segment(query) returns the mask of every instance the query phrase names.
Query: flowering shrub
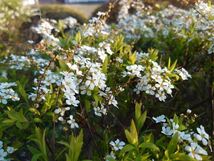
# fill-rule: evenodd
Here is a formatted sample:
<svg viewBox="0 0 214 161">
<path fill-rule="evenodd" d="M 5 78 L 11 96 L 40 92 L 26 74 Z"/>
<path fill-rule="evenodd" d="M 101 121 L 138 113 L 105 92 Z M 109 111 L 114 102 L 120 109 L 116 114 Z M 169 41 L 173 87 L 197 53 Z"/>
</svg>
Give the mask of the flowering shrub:
<svg viewBox="0 0 214 161">
<path fill-rule="evenodd" d="M 209 160 L 208 154 L 206 149 L 211 149 L 209 140 L 209 136 L 204 129 L 202 125 L 197 128 L 197 134 L 190 128 L 193 123 L 191 119 L 196 117 L 192 115 L 190 110 L 187 111 L 187 113 L 180 116 L 174 115 L 174 119 L 169 119 L 164 115 L 153 117 L 154 122 L 163 124 L 161 133 L 165 135 L 160 138 L 159 140 L 155 140 L 152 133 L 145 134 L 141 139 L 139 133 L 145 121 L 146 116 L 146 112 L 142 113 L 140 110 L 141 104 L 136 104 L 135 109 L 135 121 L 132 120 L 130 130 L 125 130 L 125 134 L 128 141 L 127 145 L 124 142 L 117 139 L 115 142 L 111 141 L 109 145 L 112 145 L 112 150 L 110 154 L 106 156 L 106 160 L 134 160 L 138 159 L 145 160 L 202 160 Z M 184 152 L 188 152 L 187 156 Z M 142 121 L 138 118 L 143 118 Z M 203 148 L 199 145 L 202 144 Z M 141 126 L 136 126 L 135 124 L 139 125 Z"/>
<path fill-rule="evenodd" d="M 10 54 L 0 60 L 0 72 L 1 76 L 0 81 L 0 139 L 7 145 L 11 145 L 15 148 L 6 152 L 6 146 L 0 150 L 0 157 L 4 160 L 12 159 L 19 160 L 32 160 L 37 161 L 59 160 L 74 161 L 86 159 L 95 161 L 105 160 L 112 161 L 119 160 L 123 161 L 132 160 L 212 160 L 211 156 L 212 148 L 211 138 L 206 131 L 203 125 L 198 126 L 195 115 L 188 110 L 186 114 L 180 114 L 179 110 L 175 113 L 170 113 L 172 120 L 164 115 L 170 107 L 165 110 L 161 107 L 175 101 L 175 107 L 184 94 L 178 94 L 179 88 L 182 88 L 189 79 L 193 79 L 194 69 L 190 68 L 191 75 L 185 67 L 189 67 L 181 62 L 182 58 L 170 56 L 167 41 L 179 38 L 189 39 L 190 32 L 203 42 L 200 49 L 209 53 L 213 31 L 208 29 L 203 35 L 197 28 L 202 24 L 195 19 L 201 16 L 200 7 L 205 5 L 211 12 L 213 8 L 204 3 L 196 4 L 198 12 L 179 10 L 170 7 L 160 11 L 154 11 L 149 8 L 142 8 L 144 3 L 138 2 L 124 4 L 128 1 L 121 1 L 122 6 L 119 15 L 117 24 L 107 24 L 108 12 L 104 13 L 100 12 L 86 24 L 82 26 L 78 26 L 77 31 L 65 33 L 65 28 L 71 28 L 77 24 L 74 19 L 68 17 L 59 27 L 56 21 L 42 19 L 38 26 L 32 26 L 32 30 L 41 36 L 42 40 L 38 43 L 29 41 L 33 45 L 29 51 L 18 54 Z M 184 26 L 188 18 L 183 19 L 184 12 L 192 18 L 189 26 Z M 154 46 L 139 42 L 145 39 L 147 42 L 155 40 Z M 183 31 L 194 24 L 194 31 Z M 132 6 L 137 11 L 131 15 L 129 11 Z M 165 43 L 166 47 L 161 47 L 159 43 Z M 186 54 L 193 52 L 190 47 Z M 176 21 L 182 22 L 175 26 Z M 188 37 L 181 36 L 182 32 Z M 131 119 L 131 126 L 127 127 Z M 161 115 L 155 118 L 156 113 Z M 132 22 L 128 27 L 127 22 Z M 150 107 L 155 106 L 155 111 Z M 167 30 L 165 36 L 163 30 Z M 183 47 L 181 42 L 179 48 Z"/>
</svg>

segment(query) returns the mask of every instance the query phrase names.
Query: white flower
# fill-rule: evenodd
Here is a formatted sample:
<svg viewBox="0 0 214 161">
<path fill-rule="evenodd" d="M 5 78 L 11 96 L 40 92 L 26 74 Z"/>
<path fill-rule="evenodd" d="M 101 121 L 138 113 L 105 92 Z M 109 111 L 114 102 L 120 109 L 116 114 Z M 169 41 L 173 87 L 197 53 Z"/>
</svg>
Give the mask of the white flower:
<svg viewBox="0 0 214 161">
<path fill-rule="evenodd" d="M 5 104 L 7 104 L 8 100 L 17 101 L 21 100 L 20 99 L 18 96 L 18 95 L 11 87 L 17 86 L 16 85 L 16 83 L 11 83 L 3 82 L 5 83 L 0 83 L 0 103 Z"/>
<path fill-rule="evenodd" d="M 188 109 L 187 108 L 187 113 L 190 114 L 192 113 L 192 110 Z"/>
<path fill-rule="evenodd" d="M 116 159 L 116 157 L 113 151 L 111 151 L 111 153 L 107 155 L 106 154 L 105 161 L 111 161 L 112 159 Z"/>
<path fill-rule="evenodd" d="M 78 106 L 79 102 L 79 99 L 78 101 L 75 95 L 79 93 L 79 85 L 77 77 L 72 73 L 65 72 L 61 73 L 63 74 L 64 78 L 62 81 L 64 96 L 66 99 L 66 104 L 69 105 Z"/>
<path fill-rule="evenodd" d="M 208 50 L 208 54 L 213 54 L 214 52 L 214 43 L 213 43 Z"/>
<path fill-rule="evenodd" d="M 0 161 L 5 161 L 7 159 L 4 157 L 7 157 L 8 153 L 2 149 L 0 149 Z"/>
<path fill-rule="evenodd" d="M 60 86 L 62 82 L 62 75 L 61 75 L 57 73 L 55 73 L 50 70 L 46 70 L 46 71 L 42 69 L 42 70 L 39 71 L 39 75 L 40 74 L 44 76 L 44 80 L 43 78 L 40 83 L 40 87 L 38 87 L 38 81 L 39 82 L 37 78 L 34 79 L 35 86 L 36 84 L 37 86 L 35 87 L 33 87 L 33 88 L 35 92 L 30 94 L 29 97 L 30 99 L 34 101 L 37 97 L 37 92 L 39 92 L 39 97 L 41 100 L 45 100 L 46 98 L 46 94 L 54 92 L 51 90 L 51 86 L 58 85 L 56 86 Z"/>
<path fill-rule="evenodd" d="M 54 112 L 55 114 L 59 114 L 61 111 L 61 109 L 59 108 L 55 109 Z"/>
<path fill-rule="evenodd" d="M 155 97 L 159 99 L 159 101 L 161 101 L 165 102 L 166 98 L 167 98 L 165 94 L 165 93 L 159 91 L 159 92 L 155 94 Z"/>
<path fill-rule="evenodd" d="M 123 149 L 124 145 L 125 147 L 125 142 L 121 141 L 118 139 L 114 141 L 109 142 L 111 143 L 110 144 L 115 151 L 117 151 Z"/>
<path fill-rule="evenodd" d="M 100 12 L 99 10 L 97 14 L 100 18 L 100 16 L 105 16 L 107 14 L 104 12 Z"/>
<path fill-rule="evenodd" d="M 166 122 L 166 116 L 165 115 L 161 115 L 157 117 L 152 117 L 152 118 L 156 123 L 165 122 Z"/>
<path fill-rule="evenodd" d="M 70 28 L 73 28 L 76 24 L 77 26 L 77 22 L 78 23 L 76 19 L 70 16 L 71 17 L 68 17 L 62 20 L 65 25 Z"/>
<path fill-rule="evenodd" d="M 196 143 L 190 143 L 190 146 L 186 146 L 185 149 L 188 153 L 189 151 L 189 154 L 188 155 L 193 158 L 197 160 L 202 160 L 201 154 L 202 155 L 208 155 L 207 151 L 205 150 Z"/>
<path fill-rule="evenodd" d="M 99 116 L 100 117 L 103 115 L 107 115 L 107 109 L 103 107 L 105 106 L 101 105 L 101 107 L 95 107 L 94 110 L 95 115 Z"/>
<path fill-rule="evenodd" d="M 108 105 L 113 105 L 114 107 L 118 107 L 118 103 L 114 96 L 111 94 L 110 97 L 109 102 L 108 100 Z"/>
<path fill-rule="evenodd" d="M 123 63 L 123 59 L 122 59 L 119 57 L 117 57 L 116 60 L 117 62 L 122 63 Z"/>
<path fill-rule="evenodd" d="M 194 135 L 197 140 L 202 142 L 204 146 L 205 144 L 205 146 L 208 145 L 209 137 L 209 136 L 206 132 L 203 126 L 201 124 L 199 128 L 197 128 L 198 135 L 196 132 Z"/>
<path fill-rule="evenodd" d="M 62 122 L 63 120 L 64 122 L 64 118 L 61 116 L 57 119 Z"/>
<path fill-rule="evenodd" d="M 171 136 L 173 133 L 172 129 L 168 126 L 163 126 L 162 129 L 161 133 L 162 133 L 168 136 Z"/>
<path fill-rule="evenodd" d="M 191 135 L 191 134 L 183 132 L 181 132 L 179 131 L 178 133 L 181 140 L 185 140 L 189 142 L 190 143 L 193 141 Z"/>
<path fill-rule="evenodd" d="M 141 77 L 141 72 L 145 70 L 145 67 L 141 66 L 143 65 L 138 65 L 134 64 L 134 65 L 127 66 L 126 69 L 128 71 L 124 72 L 124 77 L 127 76 L 132 76 Z"/>
<path fill-rule="evenodd" d="M 69 120 L 68 119 L 67 123 L 70 124 L 71 129 L 78 128 L 79 128 L 79 125 L 78 125 L 73 117 L 73 115 L 70 115 Z"/>
<path fill-rule="evenodd" d="M 144 67 L 140 65 L 135 65 L 129 66 L 127 67 L 127 71 L 123 72 L 124 77 L 125 76 L 129 75 L 138 77 L 138 81 L 136 86 L 134 89 L 134 91 L 138 94 L 140 94 L 142 90 L 143 91 L 147 94 L 154 96 L 159 99 L 159 100 L 164 102 L 167 98 L 167 95 L 171 95 L 172 97 L 172 89 L 174 89 L 174 85 L 171 82 L 170 78 L 167 76 L 169 72 L 167 68 L 161 68 L 161 67 L 158 63 L 153 61 L 149 59 L 148 63 L 149 62 L 151 66 L 151 68 L 146 68 L 148 70 L 144 71 L 146 67 Z M 148 59 L 145 53 L 141 53 L 140 56 L 141 54 L 142 59 Z M 141 75 L 144 74 L 146 75 Z"/>
<path fill-rule="evenodd" d="M 181 70 L 177 69 L 174 71 L 178 73 L 182 80 L 189 80 L 187 79 L 192 77 L 191 76 L 184 68 L 181 68 Z"/>
<path fill-rule="evenodd" d="M 99 45 L 100 49 L 102 49 L 103 48 L 107 54 L 112 55 L 113 53 L 113 51 L 111 49 L 111 45 L 110 44 L 105 42 L 101 42 Z"/>
<path fill-rule="evenodd" d="M 12 147 L 8 146 L 7 148 L 7 152 L 10 154 L 14 152 L 16 150 Z"/>
<path fill-rule="evenodd" d="M 173 135 L 178 132 L 179 126 L 179 125 L 174 122 L 172 122 L 172 129 Z"/>
<path fill-rule="evenodd" d="M 84 75 L 82 73 L 82 72 L 79 68 L 77 64 L 75 64 L 67 63 L 67 65 L 71 70 L 75 71 L 76 74 L 80 76 Z"/>
</svg>

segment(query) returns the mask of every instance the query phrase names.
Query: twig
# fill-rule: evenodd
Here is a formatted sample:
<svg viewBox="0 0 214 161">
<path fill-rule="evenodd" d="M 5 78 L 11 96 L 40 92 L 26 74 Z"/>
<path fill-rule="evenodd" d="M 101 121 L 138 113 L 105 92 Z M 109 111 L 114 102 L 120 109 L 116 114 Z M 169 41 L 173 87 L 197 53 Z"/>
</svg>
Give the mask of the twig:
<svg viewBox="0 0 214 161">
<path fill-rule="evenodd" d="M 38 87 L 35 101 L 35 104 L 37 107 L 38 103 L 39 97 L 41 85 L 43 80 L 45 79 L 45 76 L 47 71 L 50 67 L 52 62 L 54 62 L 57 56 L 57 55 L 56 53 L 53 59 L 49 61 L 49 64 L 45 67 L 44 72 L 40 77 L 40 79 L 38 81 L 38 86 L 36 87 Z"/>
</svg>

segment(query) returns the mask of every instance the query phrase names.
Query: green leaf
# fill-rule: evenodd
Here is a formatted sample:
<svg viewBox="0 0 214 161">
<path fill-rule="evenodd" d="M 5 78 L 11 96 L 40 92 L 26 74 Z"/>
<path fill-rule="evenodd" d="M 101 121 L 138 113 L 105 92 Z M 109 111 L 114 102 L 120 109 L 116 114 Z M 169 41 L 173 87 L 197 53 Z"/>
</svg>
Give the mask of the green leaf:
<svg viewBox="0 0 214 161">
<path fill-rule="evenodd" d="M 150 161 L 149 157 L 151 156 L 147 153 L 145 155 L 144 153 L 141 157 L 141 160 L 139 161 Z"/>
<path fill-rule="evenodd" d="M 21 110 L 17 112 L 18 111 L 12 110 L 7 112 L 8 118 L 10 118 L 5 120 L 2 122 L 8 125 L 13 124 L 14 124 L 20 129 L 26 129 L 29 125 L 29 123 L 25 116 L 24 116 L 22 108 Z"/>
<path fill-rule="evenodd" d="M 129 144 L 124 147 L 123 148 L 120 152 L 120 154 L 121 156 L 128 152 L 130 152 L 135 149 L 135 146 L 134 146 L 130 144 Z"/>
<path fill-rule="evenodd" d="M 29 146 L 27 146 L 29 150 L 32 154 L 32 158 L 31 161 L 35 161 L 39 160 L 42 156 L 42 153 L 37 149 L 33 147 L 28 145 Z"/>
<path fill-rule="evenodd" d="M 113 44 L 111 45 L 112 49 L 115 53 L 119 51 L 121 51 L 122 47 L 123 49 L 124 43 L 124 37 L 121 35 L 120 35 L 116 37 Z"/>
<path fill-rule="evenodd" d="M 154 49 L 148 49 L 148 53 L 151 55 L 149 55 L 151 60 L 156 61 L 158 58 L 158 50 Z"/>
<path fill-rule="evenodd" d="M 125 134 L 127 139 L 129 143 L 134 145 L 138 145 L 138 133 L 134 122 L 132 119 L 130 127 L 130 132 L 129 130 L 125 130 Z"/>
<path fill-rule="evenodd" d="M 148 133 L 150 134 L 147 134 L 143 136 L 144 142 L 149 143 L 150 142 L 154 142 L 154 137 L 152 133 Z"/>
<path fill-rule="evenodd" d="M 38 123 L 42 123 L 42 120 L 39 118 L 34 118 L 34 122 Z"/>
<path fill-rule="evenodd" d="M 176 151 L 178 142 L 179 140 L 179 136 L 177 132 L 176 134 L 174 134 L 167 147 L 167 150 L 169 154 L 170 155 L 174 153 Z"/>
<path fill-rule="evenodd" d="M 140 118 L 141 114 L 141 109 L 142 103 L 138 103 L 138 101 L 135 105 L 135 119 L 138 120 Z"/>
<path fill-rule="evenodd" d="M 75 41 L 78 43 L 76 44 L 81 44 L 82 39 L 81 34 L 79 31 L 75 36 Z"/>
<path fill-rule="evenodd" d="M 196 160 L 184 153 L 178 153 L 174 154 L 170 154 L 172 155 L 170 156 L 173 161 L 196 161 Z"/>
<path fill-rule="evenodd" d="M 84 100 L 85 104 L 86 112 L 90 112 L 91 108 L 91 104 L 89 100 L 87 99 Z"/>
<path fill-rule="evenodd" d="M 177 59 L 171 66 L 170 68 L 170 72 L 172 72 L 175 68 L 177 64 Z"/>
<path fill-rule="evenodd" d="M 68 150 L 68 154 L 66 154 L 66 161 L 78 161 L 79 159 L 79 158 L 83 144 L 83 132 L 82 129 L 77 137 L 75 137 L 72 133 L 69 146 Z"/>
<path fill-rule="evenodd" d="M 147 115 L 147 111 L 145 111 L 142 115 L 141 109 L 142 103 L 136 103 L 135 106 L 135 121 L 137 125 L 137 127 L 138 133 L 140 131 L 144 124 L 146 120 Z"/>
<path fill-rule="evenodd" d="M 179 119 L 177 115 L 175 114 L 173 118 L 173 122 L 176 122 L 174 123 L 179 124 Z"/>
<path fill-rule="evenodd" d="M 40 115 L 40 112 L 35 108 L 29 108 L 29 111 L 37 115 Z"/>
<path fill-rule="evenodd" d="M 135 54 L 131 54 L 129 55 L 129 59 L 131 63 L 131 64 L 135 64 L 136 60 L 136 54 L 134 53 Z"/>
<path fill-rule="evenodd" d="M 37 153 L 39 154 L 33 154 L 31 161 L 38 161 L 42 155 L 42 153 Z"/>
<path fill-rule="evenodd" d="M 161 150 L 153 143 L 143 143 L 138 146 L 141 148 L 142 152 L 143 151 L 147 149 L 148 149 L 154 152 L 158 152 Z"/>
<path fill-rule="evenodd" d="M 19 92 L 21 96 L 22 96 L 26 103 L 27 102 L 28 104 L 28 96 L 22 84 L 18 81 L 15 83 L 17 83 L 18 89 Z"/>
<path fill-rule="evenodd" d="M 167 68 L 170 69 L 171 65 L 171 58 L 168 59 L 168 64 Z"/>
<path fill-rule="evenodd" d="M 125 132 L 126 138 L 130 144 L 133 144 L 132 137 L 131 133 L 126 129 Z"/>
<path fill-rule="evenodd" d="M 52 92 L 48 93 L 45 97 L 45 102 L 43 106 L 42 107 L 42 111 L 41 109 L 42 113 L 47 113 L 48 109 L 49 110 L 55 105 L 56 101 L 56 97 L 57 97 L 56 93 L 53 93 Z M 53 87 L 51 86 L 50 85 L 51 91 L 53 91 Z"/>
<path fill-rule="evenodd" d="M 46 130 L 42 131 L 40 128 L 36 127 L 35 130 L 35 134 L 30 137 L 30 140 L 34 141 L 36 143 L 38 147 L 38 151 L 40 151 L 42 155 L 42 157 L 44 161 L 48 161 L 48 156 L 47 147 L 45 139 L 46 135 Z"/>
<path fill-rule="evenodd" d="M 137 121 L 137 127 L 138 131 L 140 131 L 144 124 L 146 120 L 147 116 L 147 111 L 145 111 L 140 117 Z"/>
<path fill-rule="evenodd" d="M 71 146 L 66 142 L 62 141 L 60 141 L 58 142 L 58 143 L 63 145 L 68 148 Z"/>
<path fill-rule="evenodd" d="M 60 71 L 65 71 L 69 70 L 68 66 L 67 65 L 64 61 L 60 60 L 58 60 L 60 68 Z"/>
<path fill-rule="evenodd" d="M 98 106 L 99 102 L 101 99 L 98 94 L 94 93 L 96 94 L 93 94 L 93 97 L 95 101 L 95 105 Z"/>
<path fill-rule="evenodd" d="M 107 56 L 104 61 L 102 67 L 102 72 L 106 74 L 108 70 L 108 64 L 109 60 L 108 56 Z"/>
</svg>

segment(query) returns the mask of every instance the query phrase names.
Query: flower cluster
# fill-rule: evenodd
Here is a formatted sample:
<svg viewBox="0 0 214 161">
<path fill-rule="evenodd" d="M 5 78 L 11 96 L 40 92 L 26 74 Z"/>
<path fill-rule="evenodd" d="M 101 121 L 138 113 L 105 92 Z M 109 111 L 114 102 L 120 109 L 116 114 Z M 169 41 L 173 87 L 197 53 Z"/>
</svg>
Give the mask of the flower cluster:
<svg viewBox="0 0 214 161">
<path fill-rule="evenodd" d="M 77 52 L 79 56 L 80 55 L 84 57 L 92 58 L 96 59 L 96 62 L 97 60 L 98 62 L 97 57 L 101 60 L 102 64 L 105 60 L 107 56 L 111 56 L 113 53 L 113 51 L 111 49 L 111 44 L 106 42 L 102 42 L 98 44 L 99 47 L 97 48 L 89 46 L 84 45 L 79 48 L 78 48 Z"/>
<path fill-rule="evenodd" d="M 71 129 L 78 128 L 79 128 L 79 126 L 76 122 L 73 116 L 74 115 L 69 115 L 69 116 L 67 119 L 65 116 L 66 111 L 68 111 L 68 113 L 71 109 L 70 107 L 67 107 L 63 108 L 59 108 L 55 109 L 54 113 L 57 115 L 59 115 L 58 120 L 63 123 L 67 123 L 70 127 Z"/>
<path fill-rule="evenodd" d="M 86 28 L 83 28 L 82 32 L 85 37 L 92 36 L 98 36 L 100 34 L 105 35 L 109 35 L 110 30 L 110 26 L 107 25 L 105 19 L 106 21 L 105 17 L 107 16 L 107 13 L 102 12 L 98 12 L 97 15 L 97 17 L 92 17 L 89 21 L 89 23 L 84 27 Z"/>
<path fill-rule="evenodd" d="M 77 25 L 78 23 L 76 19 L 72 17 L 68 17 L 66 18 L 58 21 L 65 25 L 64 28 L 68 28 L 71 29 Z"/>
<path fill-rule="evenodd" d="M 88 47 L 84 46 L 78 50 L 73 59 L 74 63 L 67 63 L 68 68 L 69 66 L 70 72 L 62 72 L 61 74 L 63 77 L 61 82 L 63 94 L 66 100 L 66 105 L 68 106 L 72 106 L 76 107 L 78 106 L 80 101 L 78 96 L 84 95 L 91 96 L 93 92 L 98 92 L 99 96 L 103 98 L 103 100 L 100 100 L 99 105 L 93 102 L 92 103 L 95 115 L 98 116 L 106 115 L 107 114 L 107 110 L 104 105 L 110 106 L 111 105 L 117 107 L 117 102 L 110 89 L 106 84 L 106 77 L 101 68 L 103 66 L 99 63 L 91 62 L 89 58 L 86 57 L 91 55 L 87 54 L 93 51 L 96 52 L 98 51 L 92 47 Z M 58 119 L 61 121 L 68 120 L 65 116 L 65 111 L 69 112 L 70 108 L 69 107 L 61 109 L 56 109 L 58 110 L 54 112 L 60 115 Z M 108 44 L 107 47 L 105 45 L 104 50 L 108 50 Z M 76 125 L 72 123 L 72 127 L 77 127 Z M 109 52 L 111 51 L 109 48 Z M 97 58 L 96 55 L 95 58 Z M 73 114 L 72 117 L 73 119 Z"/>
<path fill-rule="evenodd" d="M 53 24 L 52 24 L 48 21 L 44 19 L 43 18 L 37 26 L 33 26 L 31 27 L 32 31 L 42 36 L 43 40 L 41 41 L 44 41 L 48 43 L 48 44 L 52 44 L 54 47 L 54 45 L 58 45 L 59 41 L 59 39 L 54 36 L 53 33 L 53 32 L 55 28 Z M 56 22 L 55 20 L 54 22 Z"/>
<path fill-rule="evenodd" d="M 178 74 L 181 78 L 183 80 L 187 80 L 192 77 L 191 76 L 184 68 L 180 68 L 182 69 L 176 69 L 175 72 L 178 73 Z"/>
<path fill-rule="evenodd" d="M 129 13 L 128 10 L 131 4 L 121 3 L 121 9 L 118 13 L 124 13 L 125 16 L 118 16 L 118 26 L 125 35 L 127 39 L 135 40 L 141 37 L 152 38 L 157 37 L 160 35 L 167 37 L 171 31 L 179 37 L 185 38 L 191 41 L 193 37 L 189 37 L 190 33 L 194 30 L 194 37 L 198 37 L 202 40 L 208 42 L 208 46 L 207 50 L 209 54 L 213 53 L 213 27 L 214 23 L 213 21 L 214 13 L 214 9 L 213 5 L 209 5 L 206 3 L 201 1 L 191 8 L 187 10 L 181 9 L 171 5 L 157 12 L 152 11 L 151 8 L 142 6 L 140 9 L 134 5 L 131 6 L 138 10 L 134 13 Z M 133 1 L 130 2 L 134 3 Z"/>
<path fill-rule="evenodd" d="M 0 60 L 0 64 L 6 64 L 8 65 L 10 69 L 23 70 L 24 70 L 28 69 L 34 65 L 35 67 L 40 68 L 47 66 L 49 61 L 47 59 L 43 58 L 41 54 L 38 52 L 32 49 L 25 55 L 16 55 L 12 54 L 6 57 L 1 61 Z"/>
<path fill-rule="evenodd" d="M 94 107 L 94 111 L 95 115 L 101 117 L 102 115 L 106 115 L 107 113 L 107 109 L 103 107 L 105 106 L 101 105 L 101 107 Z"/>
<path fill-rule="evenodd" d="M 204 126 L 195 124 L 195 119 L 189 109 L 184 117 L 175 115 L 172 120 L 163 115 L 153 118 L 154 122 L 160 125 L 160 136 L 151 129 L 144 131 L 149 122 L 145 120 L 151 112 L 147 106 L 156 105 L 158 114 L 159 108 L 168 104 L 173 106 L 181 103 L 185 106 L 190 103 L 185 102 L 190 94 L 194 93 L 194 85 L 201 85 L 201 81 L 208 82 L 206 78 L 198 79 L 199 83 L 196 82 L 188 93 L 178 92 L 175 99 L 168 99 L 179 86 L 178 82 L 192 78 L 188 71 L 198 71 L 197 78 L 201 77 L 210 70 L 210 66 L 195 69 L 194 65 L 190 68 L 193 56 L 195 62 L 199 57 L 195 52 L 214 53 L 214 32 L 213 28 L 214 12 L 213 6 L 201 2 L 192 7 L 185 10 L 170 5 L 163 9 L 159 8 L 153 9 L 144 5 L 142 0 L 121 0 L 112 3 L 106 13 L 98 12 L 98 17 L 93 17 L 88 24 L 81 26 L 77 24 L 77 20 L 71 17 L 61 20 L 42 19 L 37 25 L 33 23 L 31 27 L 33 38 L 43 38 L 40 42 L 29 40 L 27 47 L 36 47 L 27 53 L 9 54 L 0 61 L 0 78 L 0 107 L 6 107 L 0 114 L 0 134 L 4 142 L 0 141 L 0 161 L 9 161 L 9 154 L 14 152 L 14 148 L 6 146 L 7 141 L 12 139 L 15 147 L 20 147 L 13 156 L 24 160 L 29 158 L 25 156 L 39 159 L 53 160 L 52 151 L 60 151 L 64 145 L 68 149 L 59 154 L 55 159 L 62 160 L 70 155 L 65 153 L 70 150 L 66 143 L 70 137 L 69 147 L 78 146 L 80 150 L 85 148 L 85 141 L 90 141 L 86 144 L 91 148 L 90 153 L 78 151 L 87 159 L 94 155 L 93 159 L 102 160 L 105 155 L 105 161 L 120 160 L 172 160 L 176 159 L 191 160 L 190 156 L 196 160 L 208 160 L 211 149 L 211 140 Z M 106 24 L 111 9 L 116 3 L 121 5 L 117 21 L 113 24 Z M 8 2 L 17 0 L 0 0 L 0 32 L 10 24 L 1 25 L 6 14 L 11 14 L 8 9 L 1 9 L 2 2 Z M 55 148 L 45 151 L 42 156 L 38 150 L 43 150 L 50 143 Z M 96 144 L 100 144 L 101 152 L 110 151 L 104 154 L 97 152 L 94 148 Z M 127 143 L 119 139 L 109 140 L 119 134 L 124 140 L 126 136 Z M 125 136 L 122 132 L 131 118 L 130 130 L 125 130 Z M 17 77 L 21 79 L 20 83 L 8 83 Z M 89 133 L 96 138 L 92 142 L 87 138 Z M 6 104 L 12 103 L 18 108 L 12 108 Z M 103 128 L 107 129 L 107 135 L 103 136 Z M 43 149 L 37 146 L 38 142 L 44 145 Z M 15 88 L 23 99 L 20 100 Z M 60 141 L 61 146 L 54 145 Z M 80 160 L 78 154 L 75 160 Z M 106 142 L 110 149 L 106 149 Z M 170 100 L 164 105 L 165 100 Z M 17 136 L 12 134 L 17 131 Z M 178 102 L 185 98 L 184 102 Z M 132 108 L 135 102 L 135 110 Z M 182 66 L 177 67 L 177 63 Z M 50 134 L 54 134 L 50 139 Z M 189 70 L 184 69 L 182 65 Z M 13 19 L 19 15 L 15 15 Z M 81 131 L 78 136 L 76 134 Z"/>
<path fill-rule="evenodd" d="M 46 42 L 44 43 L 49 43 L 47 44 L 55 46 L 59 47 L 59 38 L 53 33 L 59 33 L 59 32 L 64 30 L 65 29 L 69 29 L 71 31 L 77 26 L 78 26 L 78 23 L 76 19 L 72 17 L 68 17 L 64 19 L 59 19 L 58 21 L 51 19 L 41 19 L 39 23 L 39 24 L 32 26 L 31 29 L 34 33 L 39 34 L 43 38 L 41 43 Z M 73 32 L 69 32 L 71 33 Z M 61 25 L 58 25 L 59 24 Z M 59 26 L 61 27 L 58 27 Z"/>
<path fill-rule="evenodd" d="M 35 87 L 33 87 L 34 93 L 30 93 L 29 98 L 31 98 L 31 100 L 35 101 L 36 97 L 37 98 L 38 93 L 39 95 L 39 99 L 43 100 L 47 99 L 45 98 L 46 94 L 54 92 L 51 90 L 51 86 L 57 85 L 55 86 L 60 86 L 62 82 L 62 75 L 59 74 L 51 71 L 52 70 L 40 70 L 39 73 L 42 78 L 40 79 L 36 78 L 34 79 Z"/>
<path fill-rule="evenodd" d="M 7 59 L 9 59 L 8 65 L 9 64 L 10 66 L 9 67 L 10 69 L 14 69 L 21 70 L 25 68 L 25 67 L 29 68 L 30 66 L 30 60 L 25 56 L 20 56 L 11 54 L 9 58 L 6 57 L 3 61 L 0 62 L 2 64 L 6 63 Z"/>
<path fill-rule="evenodd" d="M 208 153 L 205 149 L 205 148 L 209 148 L 210 143 L 209 138 L 209 136 L 202 125 L 199 125 L 201 126 L 196 128 L 197 132 L 192 131 L 194 130 L 183 128 L 183 127 L 182 123 L 175 117 L 173 119 L 169 119 L 164 115 L 160 115 L 162 116 L 154 117 L 153 116 L 153 120 L 157 123 L 161 123 L 162 125 L 162 129 L 161 133 L 169 137 L 171 137 L 175 135 L 176 134 L 178 134 L 180 142 L 182 143 L 184 149 L 188 154 L 191 157 L 197 160 L 202 160 L 202 156 L 204 156 L 208 155 Z M 190 112 L 188 111 L 187 110 L 187 114 L 190 115 Z M 203 145 L 204 147 L 204 148 L 202 147 Z"/>
<path fill-rule="evenodd" d="M 69 112 L 73 109 L 69 106 L 72 106 L 77 107 L 79 103 L 79 101 L 76 96 L 77 95 L 79 94 L 79 83 L 77 77 L 74 73 L 70 72 L 63 72 L 61 73 L 63 77 L 59 83 L 61 83 L 62 89 L 63 94 L 66 100 L 66 105 L 68 106 L 64 107 L 56 108 L 54 112 L 57 116 L 58 114 L 58 120 L 61 122 L 69 124 L 69 125 L 71 129 L 78 128 L 79 126 L 76 122 L 73 116 L 73 115 L 70 114 L 69 117 L 66 117 L 65 113 L 71 113 Z"/>
<path fill-rule="evenodd" d="M 79 85 L 80 94 L 82 95 L 87 94 L 88 96 L 92 96 L 91 95 L 94 90 L 99 90 L 99 95 L 106 98 L 109 96 L 109 104 L 111 104 L 115 105 L 115 103 L 110 103 L 112 102 L 116 102 L 113 100 L 115 100 L 111 93 L 110 89 L 106 84 L 106 77 L 101 68 L 102 67 L 100 63 L 94 63 L 90 61 L 90 59 L 84 57 L 79 55 L 75 55 L 74 57 L 75 65 L 68 64 L 71 70 L 78 76 L 78 80 L 76 84 L 77 87 Z M 84 72 L 85 74 L 85 75 L 83 74 Z"/>
<path fill-rule="evenodd" d="M 77 94 L 79 94 L 79 85 L 78 80 L 74 73 L 71 73 L 65 72 L 63 73 L 62 73 L 64 77 L 62 81 L 63 90 L 64 94 L 64 96 L 66 99 L 66 104 L 69 105 L 78 106 L 79 102 L 75 96 Z"/>
<path fill-rule="evenodd" d="M 165 67 L 163 68 L 156 62 L 150 59 L 149 57 L 149 53 L 138 53 L 137 56 L 137 63 L 146 61 L 147 60 L 145 64 L 139 65 L 136 64 L 132 65 L 126 67 L 126 71 L 123 74 L 124 77 L 129 76 L 138 78 L 137 79 L 137 83 L 135 89 L 134 87 L 134 91 L 138 94 L 142 92 L 144 92 L 147 94 L 152 95 L 159 99 L 161 101 L 165 101 L 167 97 L 167 95 L 172 95 L 172 91 L 174 88 L 173 82 L 174 80 L 170 76 L 171 73 L 178 74 L 182 80 L 186 80 L 191 77 L 188 72 L 184 69 L 180 69 L 182 70 L 176 69 L 173 71 L 171 71 Z"/>
<path fill-rule="evenodd" d="M 109 144 L 111 145 L 112 149 L 111 153 L 104 158 L 106 159 L 104 160 L 109 161 L 113 159 L 115 160 L 116 159 L 115 152 L 122 150 L 125 145 L 125 142 L 121 141 L 118 139 L 114 140 L 116 141 L 111 141 Z"/>
<path fill-rule="evenodd" d="M 8 100 L 17 101 L 21 99 L 19 98 L 17 93 L 11 88 L 17 85 L 15 84 L 17 83 L 11 83 L 3 82 L 5 83 L 0 83 L 0 103 L 5 104 L 9 103 L 8 102 Z"/>
<path fill-rule="evenodd" d="M 9 160 L 8 155 L 12 154 L 15 150 L 13 147 L 8 146 L 5 151 L 4 146 L 4 145 L 2 141 L 0 139 L 0 161 L 10 161 L 10 158 Z"/>
</svg>

